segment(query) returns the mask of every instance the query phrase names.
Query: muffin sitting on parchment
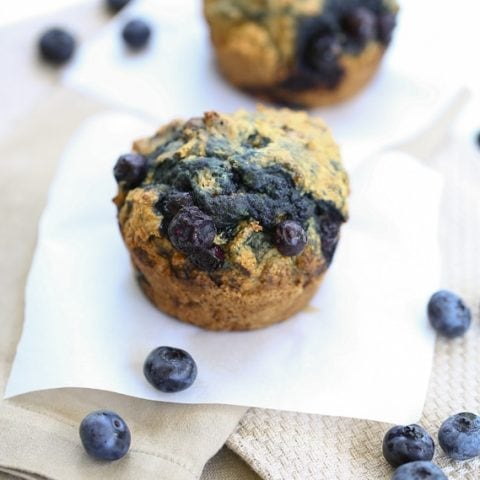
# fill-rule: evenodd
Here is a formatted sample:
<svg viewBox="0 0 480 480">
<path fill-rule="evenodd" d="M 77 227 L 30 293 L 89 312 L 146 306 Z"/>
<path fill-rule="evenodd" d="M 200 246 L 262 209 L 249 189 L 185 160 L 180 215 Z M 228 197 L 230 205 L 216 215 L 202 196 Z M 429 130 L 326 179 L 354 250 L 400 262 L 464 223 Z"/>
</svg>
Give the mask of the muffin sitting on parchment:
<svg viewBox="0 0 480 480">
<path fill-rule="evenodd" d="M 395 25 L 398 7 L 395 0 L 204 0 L 204 9 L 221 71 L 231 83 L 250 92 L 277 102 L 307 107 L 333 104 L 351 97 L 363 88 L 374 75 L 390 42 Z"/>
<path fill-rule="evenodd" d="M 326 125 L 320 120 L 310 118 L 306 113 L 262 108 L 253 113 L 241 111 L 231 115 L 208 112 L 201 118 L 172 122 L 162 128 L 152 137 L 134 142 L 133 153 L 120 156 L 114 169 L 119 191 L 114 201 L 118 208 L 119 225 L 143 291 L 159 309 L 181 320 L 213 330 L 239 330 L 259 328 L 284 320 L 305 307 L 316 290 L 332 260 L 339 237 L 340 226 L 347 218 L 348 179 L 340 159 L 339 151 Z"/>
</svg>

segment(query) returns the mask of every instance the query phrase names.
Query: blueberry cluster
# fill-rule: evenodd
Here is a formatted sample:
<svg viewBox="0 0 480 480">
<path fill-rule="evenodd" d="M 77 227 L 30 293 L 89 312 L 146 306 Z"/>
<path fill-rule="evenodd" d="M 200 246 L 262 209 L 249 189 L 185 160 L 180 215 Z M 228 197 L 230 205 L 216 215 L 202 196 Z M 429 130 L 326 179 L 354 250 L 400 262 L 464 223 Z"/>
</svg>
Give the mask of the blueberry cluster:
<svg viewBox="0 0 480 480">
<path fill-rule="evenodd" d="M 242 153 L 229 152 L 223 156 L 218 153 L 228 147 L 216 144 L 222 140 L 214 139 L 207 145 L 206 156 L 184 162 L 174 158 L 166 159 L 151 169 L 149 180 L 160 187 L 158 200 L 155 207 L 163 219 L 161 229 L 163 234 L 168 236 L 174 247 L 185 254 L 194 265 L 205 271 L 212 271 L 224 266 L 225 254 L 221 247 L 214 243 L 217 234 L 227 241 L 234 237 L 237 227 L 243 220 L 255 219 L 263 228 L 263 239 L 276 246 L 283 256 L 296 256 L 302 252 L 308 241 L 306 230 L 307 224 L 311 218 L 321 238 L 322 253 L 328 266 L 331 262 L 338 242 L 340 225 L 346 220 L 332 202 L 314 199 L 310 194 L 305 194 L 296 187 L 290 173 L 282 165 L 258 166 L 254 161 L 256 150 L 267 146 L 271 140 L 254 133 L 246 141 Z M 140 185 L 146 177 L 148 164 L 165 151 L 166 145 L 161 145 L 147 157 L 136 154 L 128 154 L 120 156 L 114 169 L 114 176 L 119 185 L 127 190 Z M 215 183 L 214 191 L 204 187 L 201 178 L 206 173 Z M 188 141 L 173 134 L 171 141 Z M 195 126 L 191 119 L 187 125 Z"/>
<path fill-rule="evenodd" d="M 328 0 L 320 17 L 300 18 L 297 30 L 296 60 L 295 71 L 282 85 L 291 90 L 301 90 L 317 87 L 322 87 L 326 89 L 335 89 L 344 77 L 345 72 L 339 60 L 343 52 L 356 54 L 362 51 L 369 42 L 376 41 L 386 45 L 390 43 L 396 23 L 396 15 L 387 9 L 382 0 L 371 0 L 367 2 L 356 0 Z"/>
<path fill-rule="evenodd" d="M 89 414 L 82 420 L 79 430 L 80 439 L 86 453 L 97 460 L 110 461 L 118 460 L 128 453 L 131 443 L 131 433 L 126 423 L 117 413 L 107 410 L 99 410 Z M 190 354 L 182 349 L 166 346 L 162 346 L 153 350 L 145 360 L 143 370 L 145 377 L 151 385 L 162 392 L 171 393 L 182 391 L 190 387 L 194 382 L 197 376 L 197 367 L 196 363 Z"/>
<path fill-rule="evenodd" d="M 416 424 L 406 426 L 395 426 L 386 433 L 383 442 L 383 454 L 386 460 L 394 467 L 398 467 L 391 480 L 447 480 L 446 475 L 435 465 L 431 461 L 434 455 L 435 447 L 432 437 L 421 427 Z M 473 413 L 463 412 L 450 417 L 442 423 L 438 433 L 438 439 L 441 447 L 448 457 L 457 460 L 465 460 L 480 456 L 480 417 Z M 471 320 L 471 312 L 460 297 L 454 293 L 446 290 L 441 290 L 432 295 L 427 306 L 427 312 L 431 324 L 437 332 L 448 338 L 454 338 L 464 334 L 470 326 Z"/>
<path fill-rule="evenodd" d="M 193 264 L 204 270 L 213 270 L 221 267 L 224 257 L 223 250 L 212 242 L 217 234 L 228 240 L 234 236 L 237 226 L 242 220 L 255 219 L 261 224 L 271 244 L 275 244 L 281 254 L 287 256 L 300 255 L 307 243 L 306 224 L 310 218 L 314 218 L 316 227 L 322 239 L 322 252 L 328 264 L 332 261 L 338 240 L 340 225 L 346 220 L 332 203 L 325 201 L 318 201 L 297 189 L 289 173 L 280 165 L 260 167 L 250 162 L 248 152 L 237 155 L 233 153 L 227 158 L 206 157 L 182 163 L 173 158 L 164 161 L 155 168 L 154 179 L 166 187 L 155 206 L 164 219 L 162 227 L 176 248 L 188 255 Z M 213 193 L 199 184 L 198 173 L 206 170 L 215 181 L 216 187 Z M 258 148 L 268 144 L 268 139 L 254 137 L 250 141 Z M 157 150 L 151 157 L 159 155 Z"/>
<path fill-rule="evenodd" d="M 63 28 L 50 28 L 41 35 L 38 41 L 38 48 L 40 56 L 44 61 L 53 65 L 61 65 L 69 61 L 74 54 L 76 46 L 76 41 L 73 35 Z M 139 50 L 145 47 L 148 43 L 152 33 L 150 25 L 142 19 L 133 19 L 126 23 L 123 28 L 121 34 L 126 45 L 132 50 Z M 113 13 L 117 13 L 129 4 L 131 0 L 105 0 L 105 5 L 109 12 Z"/>
<path fill-rule="evenodd" d="M 434 455 L 435 446 L 432 437 L 421 427 L 417 425 L 395 426 L 386 433 L 383 442 L 383 454 L 386 460 L 394 467 L 398 467 L 391 480 L 418 480 L 422 479 L 437 480 L 447 480 L 446 475 L 435 465 L 431 461 Z M 463 412 L 452 416 L 443 422 L 438 433 L 438 439 L 441 447 L 447 456 L 456 460 L 465 460 L 480 456 L 480 417 L 472 413 Z"/>
</svg>

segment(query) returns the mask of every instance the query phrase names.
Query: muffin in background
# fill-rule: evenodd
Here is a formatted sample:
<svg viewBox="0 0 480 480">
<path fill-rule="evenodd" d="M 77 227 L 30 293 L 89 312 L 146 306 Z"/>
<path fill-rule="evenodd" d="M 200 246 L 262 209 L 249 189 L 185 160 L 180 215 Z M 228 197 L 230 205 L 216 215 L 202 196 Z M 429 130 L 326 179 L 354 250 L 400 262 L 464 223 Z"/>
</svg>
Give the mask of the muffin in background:
<svg viewBox="0 0 480 480">
<path fill-rule="evenodd" d="M 339 238 L 341 224 L 347 220 L 348 178 L 341 162 L 338 148 L 323 121 L 311 118 L 303 112 L 259 108 L 254 114 L 241 111 L 229 115 L 212 112 L 186 121 L 176 120 L 163 127 L 154 136 L 134 142 L 133 152 L 120 157 L 114 169 L 119 191 L 114 201 L 118 208 L 119 226 L 142 290 L 159 309 L 181 320 L 212 330 L 241 330 L 259 328 L 287 319 L 307 305 L 323 278 L 332 260 Z"/>
<path fill-rule="evenodd" d="M 364 88 L 375 74 L 391 40 L 396 21 L 398 7 L 395 0 L 204 0 L 204 12 L 210 28 L 211 36 L 221 71 L 231 83 L 258 96 L 280 103 L 306 107 L 311 107 L 334 104 L 350 98 Z"/>
</svg>

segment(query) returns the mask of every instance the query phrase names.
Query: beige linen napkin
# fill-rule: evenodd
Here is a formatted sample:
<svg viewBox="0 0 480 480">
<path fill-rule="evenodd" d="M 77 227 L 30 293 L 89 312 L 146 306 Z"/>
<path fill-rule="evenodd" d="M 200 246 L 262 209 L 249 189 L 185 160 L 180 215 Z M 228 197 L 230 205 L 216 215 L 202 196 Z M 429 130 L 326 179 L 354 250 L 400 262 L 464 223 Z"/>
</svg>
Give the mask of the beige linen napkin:
<svg viewBox="0 0 480 480">
<path fill-rule="evenodd" d="M 470 306 L 474 315 L 472 326 L 466 337 L 450 341 L 438 338 L 428 395 L 421 422 L 435 438 L 442 421 L 450 415 L 462 411 L 480 412 L 480 333 L 479 314 L 480 292 L 480 259 L 478 254 L 480 242 L 480 152 L 473 142 L 473 136 L 451 137 L 428 164 L 444 174 L 445 182 L 441 219 L 441 246 L 443 258 L 443 285 L 461 294 Z M 358 420 L 250 409 L 228 441 L 227 445 L 238 454 L 266 480 L 327 480 L 336 479 L 369 480 L 390 478 L 392 470 L 383 459 L 381 449 L 382 437 L 390 425 Z M 455 462 L 447 459 L 438 446 L 435 459 L 452 480 L 478 480 L 480 476 L 480 458 L 465 462 Z M 408 195 L 408 184 L 404 189 Z M 405 355 L 409 354 L 406 344 Z"/>
</svg>

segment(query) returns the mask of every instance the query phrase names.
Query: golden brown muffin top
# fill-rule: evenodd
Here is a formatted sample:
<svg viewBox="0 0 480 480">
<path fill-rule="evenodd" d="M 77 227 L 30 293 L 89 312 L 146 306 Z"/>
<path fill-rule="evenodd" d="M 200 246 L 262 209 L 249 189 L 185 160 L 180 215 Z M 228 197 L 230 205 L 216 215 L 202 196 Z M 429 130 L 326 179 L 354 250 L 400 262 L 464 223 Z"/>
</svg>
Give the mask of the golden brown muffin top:
<svg viewBox="0 0 480 480">
<path fill-rule="evenodd" d="M 119 210 L 120 223 L 132 238 L 125 240 L 131 244 L 152 242 L 167 256 L 179 251 L 200 268 L 206 254 L 214 257 L 206 270 L 239 265 L 251 274 L 262 270 L 267 263 L 279 258 L 299 268 L 304 268 L 305 259 L 315 257 L 325 269 L 330 262 L 338 239 L 339 227 L 347 218 L 348 177 L 341 163 L 339 151 L 326 124 L 301 112 L 260 108 L 254 113 L 240 111 L 230 115 L 208 112 L 201 118 L 193 118 L 187 121 L 176 120 L 161 128 L 154 136 L 134 142 L 134 150 L 146 163 L 140 179 L 126 182 L 118 174 L 119 192 L 115 200 Z M 308 241 L 304 251 L 288 257 L 280 253 L 275 238 L 277 226 L 288 220 L 294 222 L 305 230 Z M 183 211 L 184 221 L 197 222 L 201 230 L 198 245 L 186 247 L 177 239 L 174 227 Z"/>
</svg>

